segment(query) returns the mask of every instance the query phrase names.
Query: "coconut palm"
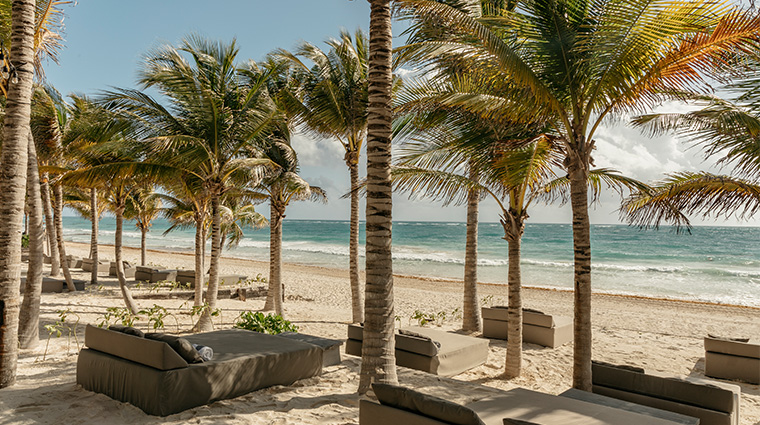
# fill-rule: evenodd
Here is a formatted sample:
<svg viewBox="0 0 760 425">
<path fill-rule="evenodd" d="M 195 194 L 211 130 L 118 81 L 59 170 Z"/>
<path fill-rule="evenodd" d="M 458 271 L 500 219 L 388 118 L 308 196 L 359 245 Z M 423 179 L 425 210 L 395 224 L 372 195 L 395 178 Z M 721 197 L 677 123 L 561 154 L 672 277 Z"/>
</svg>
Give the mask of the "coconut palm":
<svg viewBox="0 0 760 425">
<path fill-rule="evenodd" d="M 270 216 L 269 220 L 270 234 L 270 259 L 269 288 L 264 310 L 274 310 L 276 314 L 283 315 L 283 305 L 284 295 L 281 275 L 282 267 L 282 222 L 285 217 L 286 208 L 291 202 L 307 200 L 316 201 L 326 201 L 326 195 L 321 188 L 310 185 L 298 175 L 298 163 L 295 151 L 289 146 L 287 138 L 281 141 L 270 140 L 269 144 L 260 150 L 260 155 L 278 166 L 268 171 L 264 176 L 257 188 L 252 191 L 252 195 L 259 199 L 266 199 L 270 205 Z M 289 132 L 280 132 L 280 136 L 288 136 Z"/>
<path fill-rule="evenodd" d="M 255 211 L 255 206 L 248 199 L 248 194 L 237 194 L 230 192 L 225 197 L 222 202 L 222 246 L 226 244 L 228 249 L 237 247 L 244 236 L 246 229 L 254 230 L 262 228 L 268 225 L 268 220 L 261 214 Z"/>
<path fill-rule="evenodd" d="M 267 94 L 267 72 L 254 69 L 239 70 L 234 66 L 238 50 L 236 43 L 210 42 L 194 34 L 185 39 L 179 48 L 165 45 L 149 53 L 142 66 L 139 79 L 140 88 L 157 90 L 167 102 L 167 106 L 142 91 L 122 89 L 107 93 L 105 100 L 110 108 L 132 117 L 142 124 L 147 163 L 130 165 L 147 170 L 172 172 L 193 177 L 207 196 L 211 221 L 211 252 L 207 298 L 208 307 L 201 316 L 197 329 L 208 330 L 212 328 L 210 312 L 216 308 L 219 280 L 219 260 L 221 252 L 221 215 L 220 202 L 222 195 L 233 187 L 232 182 L 245 176 L 254 176 L 267 161 L 248 157 L 249 146 L 258 142 L 271 123 L 280 117 Z"/>
<path fill-rule="evenodd" d="M 631 111 L 644 109 L 688 91 L 707 90 L 707 79 L 724 81 L 738 71 L 732 65 L 741 61 L 726 60 L 753 51 L 760 36 L 760 18 L 753 12 L 735 8 L 731 3 L 702 0 L 689 2 L 669 1 L 658 2 L 640 1 L 533 0 L 524 2 L 506 18 L 488 17 L 476 18 L 460 9 L 480 7 L 476 1 L 458 2 L 453 6 L 430 0 L 397 0 L 401 12 L 424 24 L 418 38 L 413 27 L 409 45 L 399 51 L 399 59 L 428 64 L 460 62 L 491 70 L 493 79 L 512 83 L 509 109 L 515 121 L 533 120 L 536 116 L 551 119 L 555 132 L 565 144 L 566 158 L 564 165 L 570 178 L 573 221 L 575 309 L 573 387 L 591 390 L 591 254 L 588 206 L 588 184 L 596 131 L 604 120 Z M 503 103 L 479 99 L 481 111 L 507 107 Z"/>
<path fill-rule="evenodd" d="M 303 105 L 299 110 L 301 120 L 315 135 L 337 139 L 345 149 L 344 161 L 349 170 L 351 187 L 350 200 L 349 271 L 352 303 L 352 322 L 357 323 L 363 322 L 363 296 L 361 289 L 358 260 L 359 232 L 359 197 L 357 191 L 359 179 L 359 157 L 366 134 L 367 120 L 368 84 L 367 75 L 368 43 L 366 34 L 361 30 L 357 30 L 353 38 L 349 32 L 342 31 L 338 39 L 330 39 L 325 43 L 331 48 L 326 52 L 311 43 L 303 42 L 294 53 L 283 50 L 277 51 L 277 55 L 286 59 L 295 67 L 294 77 L 300 81 Z"/>
<path fill-rule="evenodd" d="M 392 260 L 392 190 L 390 178 L 391 159 L 392 115 L 391 95 L 392 87 L 392 40 L 390 0 L 370 0 L 370 15 L 368 77 L 367 186 L 366 219 L 365 311 L 359 393 L 367 393 L 373 382 L 396 383 L 397 377 L 395 365 L 394 315 Z"/>
<path fill-rule="evenodd" d="M 4 223 L 0 228 L 0 257 L 3 261 L 0 270 L 0 389 L 15 384 L 18 347 L 19 301 L 21 268 L 21 239 L 27 171 L 28 143 L 33 74 L 34 48 L 34 29 L 31 25 L 35 19 L 35 2 L 31 0 L 14 1 L 10 21 L 12 43 L 10 53 L 10 59 L 14 69 L 14 74 L 8 86 L 3 127 L 3 139 L 0 160 L 4 168 L 3 177 L 0 181 L 0 222 Z"/>
<path fill-rule="evenodd" d="M 106 205 L 97 187 L 87 188 L 68 187 L 64 192 L 64 204 L 73 209 L 82 217 L 91 221 L 91 236 L 89 257 L 96 265 L 99 260 L 98 242 L 99 221 L 106 209 Z M 90 284 L 97 284 L 98 280 L 97 268 L 92 268 Z"/>
<path fill-rule="evenodd" d="M 160 214 L 162 206 L 161 198 L 153 194 L 152 187 L 146 186 L 139 187 L 128 197 L 124 213 L 124 217 L 135 221 L 135 225 L 141 232 L 141 265 L 146 266 L 147 235 L 152 225 L 153 220 Z"/>
<path fill-rule="evenodd" d="M 702 96 L 696 100 L 704 105 L 702 109 L 686 113 L 671 113 L 637 116 L 632 122 L 655 136 L 671 132 L 704 149 L 706 158 L 718 157 L 718 164 L 734 167 L 732 175 L 718 175 L 706 172 L 683 172 L 671 174 L 647 191 L 640 191 L 625 201 L 621 209 L 622 215 L 633 225 L 658 227 L 662 222 L 670 222 L 679 228 L 683 226 L 690 227 L 688 215 L 698 214 L 704 217 L 736 215 L 743 218 L 753 217 L 760 208 L 760 153 L 757 148 L 760 131 L 760 102 L 757 98 L 757 90 L 760 85 L 760 79 L 756 76 L 729 87 L 727 91 L 743 93 L 734 102 L 711 96 Z"/>
</svg>

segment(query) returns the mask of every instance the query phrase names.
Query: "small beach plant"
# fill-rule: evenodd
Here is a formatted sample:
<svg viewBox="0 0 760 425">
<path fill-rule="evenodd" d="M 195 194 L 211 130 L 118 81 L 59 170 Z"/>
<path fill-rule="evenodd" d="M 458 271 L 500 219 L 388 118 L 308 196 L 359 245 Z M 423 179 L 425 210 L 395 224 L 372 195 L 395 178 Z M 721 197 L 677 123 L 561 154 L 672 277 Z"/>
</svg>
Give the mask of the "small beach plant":
<svg viewBox="0 0 760 425">
<path fill-rule="evenodd" d="M 235 328 L 242 329 L 263 333 L 275 335 L 285 332 L 298 332 L 298 327 L 279 315 L 273 315 L 269 313 L 265 315 L 261 312 L 245 311 L 239 316 L 234 326 Z"/>
</svg>

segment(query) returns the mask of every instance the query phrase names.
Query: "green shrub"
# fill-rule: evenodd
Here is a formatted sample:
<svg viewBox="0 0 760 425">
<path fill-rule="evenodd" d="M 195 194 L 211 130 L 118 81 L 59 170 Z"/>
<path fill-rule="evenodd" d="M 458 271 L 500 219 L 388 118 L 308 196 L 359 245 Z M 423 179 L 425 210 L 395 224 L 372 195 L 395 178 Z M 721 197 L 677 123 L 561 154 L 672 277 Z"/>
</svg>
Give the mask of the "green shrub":
<svg viewBox="0 0 760 425">
<path fill-rule="evenodd" d="M 237 320 L 234 326 L 236 328 L 249 330 L 262 333 L 273 334 L 279 334 L 285 332 L 298 332 L 298 327 L 282 317 L 283 316 L 269 314 L 265 315 L 260 312 L 247 311 L 242 313 Z"/>
<path fill-rule="evenodd" d="M 23 233 L 21 242 L 22 244 L 22 248 L 29 248 L 29 236 L 28 234 L 24 234 Z"/>
</svg>

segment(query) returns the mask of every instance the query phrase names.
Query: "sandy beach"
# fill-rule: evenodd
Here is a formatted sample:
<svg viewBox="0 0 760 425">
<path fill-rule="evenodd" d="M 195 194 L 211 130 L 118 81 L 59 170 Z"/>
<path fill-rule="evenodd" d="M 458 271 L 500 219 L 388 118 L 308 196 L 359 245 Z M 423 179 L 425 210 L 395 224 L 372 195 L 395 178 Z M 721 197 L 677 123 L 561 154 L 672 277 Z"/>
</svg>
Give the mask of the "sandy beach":
<svg viewBox="0 0 760 425">
<path fill-rule="evenodd" d="M 41 342 L 37 349 L 22 351 L 19 360 L 17 385 L 0 390 L 0 424 L 81 423 L 113 423 L 344 424 L 358 424 L 358 382 L 359 358 L 344 355 L 341 365 L 327 367 L 321 376 L 300 381 L 291 386 L 268 388 L 234 399 L 192 409 L 164 418 L 148 416 L 137 408 L 82 389 L 75 384 L 77 343 L 82 344 L 84 324 L 102 322 L 107 307 L 123 307 L 115 278 L 101 277 L 101 285 L 82 292 L 42 295 L 41 316 Z M 727 336 L 756 338 L 760 333 L 760 309 L 755 308 L 598 294 L 593 299 L 593 359 L 637 366 L 678 376 L 704 376 L 704 352 L 702 339 L 707 333 Z M 507 382 L 500 378 L 505 360 L 505 342 L 492 340 L 487 364 L 451 378 L 444 378 L 399 367 L 399 382 L 459 402 L 467 402 L 485 397 L 497 390 L 520 386 L 556 395 L 571 386 L 572 343 L 553 349 L 524 344 L 524 371 L 520 378 Z M 332 338 L 345 339 L 346 325 L 351 319 L 348 271 L 286 264 L 283 273 L 286 290 L 285 317 L 300 327 L 301 332 Z M 416 324 L 410 317 L 417 311 L 430 314 L 445 313 L 446 319 L 434 325 L 454 331 L 462 325 L 456 310 L 462 303 L 461 283 L 398 276 L 395 280 L 395 306 L 401 325 Z M 134 289 L 135 298 L 142 309 L 159 303 L 173 314 L 165 320 L 166 332 L 188 332 L 192 322 L 187 306 L 189 293 L 144 287 Z M 572 316 L 572 292 L 529 288 L 524 291 L 524 306 L 557 315 Z M 216 328 L 230 328 L 241 311 L 262 309 L 264 298 L 249 298 L 244 302 L 220 294 L 221 316 L 215 319 Z M 760 386 L 738 383 L 742 387 L 741 425 L 760 424 Z M 223 257 L 222 273 L 238 273 L 252 277 L 268 275 L 268 264 L 261 262 Z M 192 254 L 151 251 L 148 256 L 150 264 L 192 269 Z M 47 332 L 42 326 L 56 322 L 62 309 L 68 311 L 67 324 L 78 320 L 77 335 L 52 337 L 46 350 Z M 480 285 L 479 297 L 494 305 L 506 305 L 506 286 Z M 89 246 L 71 243 L 67 245 L 69 255 L 86 256 Z M 135 263 L 139 258 L 139 249 L 125 249 L 125 259 Z M 101 246 L 101 258 L 113 258 L 112 247 Z M 89 272 L 73 269 L 74 278 L 89 280 Z M 148 320 L 142 320 L 135 325 L 147 331 Z"/>
</svg>

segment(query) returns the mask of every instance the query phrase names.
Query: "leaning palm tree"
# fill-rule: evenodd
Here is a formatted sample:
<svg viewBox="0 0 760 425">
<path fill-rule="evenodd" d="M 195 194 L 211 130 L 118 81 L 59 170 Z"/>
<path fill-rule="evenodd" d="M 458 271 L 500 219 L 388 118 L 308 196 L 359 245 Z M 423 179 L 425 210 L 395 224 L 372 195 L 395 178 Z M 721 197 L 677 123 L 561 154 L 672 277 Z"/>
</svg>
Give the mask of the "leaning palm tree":
<svg viewBox="0 0 760 425">
<path fill-rule="evenodd" d="M 365 316 L 362 351 L 362 362 L 358 392 L 365 393 L 370 390 L 372 382 L 397 383 L 397 377 L 395 365 L 394 317 L 392 259 L 392 190 L 390 178 L 391 159 L 392 117 L 391 95 L 392 87 L 392 40 L 390 0 L 370 0 L 370 15 L 368 77 L 367 186 L 366 217 Z"/>
<path fill-rule="evenodd" d="M 303 42 L 294 53 L 283 50 L 276 51 L 277 56 L 285 58 L 295 67 L 294 76 L 300 83 L 302 103 L 297 105 L 300 120 L 317 136 L 336 138 L 345 149 L 344 161 L 349 170 L 351 191 L 350 196 L 349 271 L 352 305 L 352 322 L 357 323 L 363 322 L 363 295 L 361 289 L 358 259 L 359 231 L 359 197 L 357 191 L 359 179 L 359 157 L 366 136 L 368 91 L 367 67 L 368 59 L 368 42 L 366 34 L 361 30 L 357 30 L 353 39 L 350 33 L 342 31 L 338 39 L 330 39 L 325 43 L 331 48 L 327 53 L 311 43 Z"/>
<path fill-rule="evenodd" d="M 30 27 L 35 20 L 35 2 L 31 0 L 14 1 L 10 21 L 12 42 L 10 54 L 11 64 L 14 72 L 8 86 L 3 127 L 2 152 L 0 158 L 4 169 L 3 176 L 0 180 L 0 222 L 4 223 L 0 228 L 0 257 L 2 261 L 0 268 L 0 389 L 15 384 L 18 353 L 18 334 L 21 252 L 21 238 L 24 207 L 29 139 L 30 106 L 32 93 L 34 50 L 34 28 Z"/>
<path fill-rule="evenodd" d="M 124 215 L 125 219 L 131 219 L 135 221 L 135 226 L 141 231 L 141 265 L 146 266 L 147 235 L 152 225 L 153 220 L 158 216 L 161 211 L 162 205 L 160 197 L 154 195 L 151 187 L 146 186 L 144 187 L 139 187 L 128 197 Z"/>
<path fill-rule="evenodd" d="M 734 65 L 743 62 L 736 57 L 754 52 L 760 37 L 760 17 L 755 12 L 736 8 L 731 3 L 702 0 L 688 2 L 672 1 L 655 2 L 645 1 L 532 0 L 523 2 L 505 18 L 487 16 L 473 17 L 471 11 L 480 7 L 479 2 L 472 0 L 449 4 L 428 0 L 396 0 L 401 13 L 425 25 L 413 24 L 409 44 L 399 51 L 399 60 L 434 65 L 444 63 L 448 67 L 455 61 L 492 72 L 492 80 L 508 81 L 512 86 L 509 108 L 513 121 L 530 121 L 538 117 L 550 119 L 555 131 L 565 145 L 566 156 L 564 166 L 570 178 L 573 221 L 575 309 L 573 387 L 591 390 L 591 250 L 588 205 L 588 186 L 596 131 L 605 119 L 648 108 L 666 99 L 679 98 L 684 91 L 703 91 L 708 89 L 707 80 L 725 81 L 739 71 Z M 483 99 L 478 102 L 484 115 L 494 108 L 504 109 L 508 105 Z"/>
<path fill-rule="evenodd" d="M 153 51 L 146 57 L 140 72 L 139 83 L 142 89 L 155 89 L 165 100 L 167 106 L 140 90 L 121 89 L 107 93 L 104 100 L 109 107 L 136 120 L 143 128 L 143 143 L 147 161 L 141 164 L 123 165 L 157 173 L 172 173 L 176 176 L 192 176 L 207 196 L 211 221 L 211 252 L 207 298 L 208 308 L 204 309 L 196 329 L 211 330 L 211 311 L 216 308 L 219 280 L 219 262 L 221 251 L 221 215 L 220 202 L 222 195 L 233 187 L 232 182 L 245 176 L 254 176 L 268 161 L 251 158 L 246 154 L 252 144 L 262 143 L 262 137 L 272 121 L 278 120 L 279 114 L 267 94 L 266 84 L 268 73 L 252 67 L 240 70 L 234 66 L 238 50 L 236 43 L 210 42 L 196 35 L 186 37 L 179 48 L 167 44 Z"/>
<path fill-rule="evenodd" d="M 307 200 L 318 201 L 326 201 L 326 195 L 321 188 L 310 185 L 298 175 L 298 163 L 295 151 L 284 141 L 270 141 L 268 145 L 260 151 L 260 155 L 278 166 L 267 172 L 263 177 L 259 185 L 252 191 L 252 195 L 259 199 L 266 199 L 270 205 L 270 216 L 269 220 L 270 234 L 270 263 L 269 288 L 264 310 L 274 310 L 276 314 L 283 315 L 283 303 L 284 297 L 282 279 L 282 222 L 285 216 L 286 208 L 291 202 Z"/>
</svg>

